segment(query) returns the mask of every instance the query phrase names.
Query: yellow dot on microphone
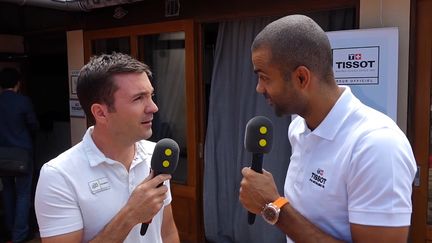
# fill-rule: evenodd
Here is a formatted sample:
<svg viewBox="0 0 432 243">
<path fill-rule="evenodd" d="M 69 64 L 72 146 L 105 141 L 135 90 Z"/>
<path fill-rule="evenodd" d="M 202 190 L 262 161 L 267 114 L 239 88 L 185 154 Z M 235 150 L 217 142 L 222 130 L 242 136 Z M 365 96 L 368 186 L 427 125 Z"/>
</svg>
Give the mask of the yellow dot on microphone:
<svg viewBox="0 0 432 243">
<path fill-rule="evenodd" d="M 162 164 L 164 168 L 165 166 L 165 168 L 169 167 L 170 163 L 168 160 L 164 160 Z"/>
<path fill-rule="evenodd" d="M 168 148 L 166 149 L 165 150 L 165 155 L 167 156 L 171 156 L 172 154 L 172 150 Z"/>
<path fill-rule="evenodd" d="M 259 141 L 259 145 L 262 147 L 264 147 L 268 144 L 267 143 L 266 139 L 260 139 Z"/>
<path fill-rule="evenodd" d="M 259 130 L 260 133 L 263 134 L 267 134 L 267 127 L 263 126 L 261 126 Z"/>
</svg>

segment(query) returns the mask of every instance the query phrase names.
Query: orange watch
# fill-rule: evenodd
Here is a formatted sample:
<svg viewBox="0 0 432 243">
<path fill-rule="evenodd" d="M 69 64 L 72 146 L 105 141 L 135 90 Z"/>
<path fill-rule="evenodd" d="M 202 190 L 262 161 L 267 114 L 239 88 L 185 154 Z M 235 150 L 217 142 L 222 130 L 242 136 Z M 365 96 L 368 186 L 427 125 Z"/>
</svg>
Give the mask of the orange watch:
<svg viewBox="0 0 432 243">
<path fill-rule="evenodd" d="M 267 222 L 272 225 L 276 224 L 279 218 L 280 210 L 284 205 L 288 203 L 288 201 L 287 199 L 283 197 L 280 197 L 273 202 L 272 202 L 265 205 L 261 212 L 261 214 L 266 222 Z"/>
</svg>

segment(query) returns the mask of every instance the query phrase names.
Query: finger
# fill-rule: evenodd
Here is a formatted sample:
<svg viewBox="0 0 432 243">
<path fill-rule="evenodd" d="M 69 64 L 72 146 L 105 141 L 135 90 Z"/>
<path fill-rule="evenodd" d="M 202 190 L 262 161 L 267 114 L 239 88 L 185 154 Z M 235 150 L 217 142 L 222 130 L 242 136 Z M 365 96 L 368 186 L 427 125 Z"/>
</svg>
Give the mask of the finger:
<svg viewBox="0 0 432 243">
<path fill-rule="evenodd" d="M 244 167 L 241 172 L 243 176 L 246 176 L 249 172 L 250 174 L 250 170 L 252 170 L 248 167 Z"/>
<path fill-rule="evenodd" d="M 264 175 L 272 175 L 272 174 L 264 169 L 262 169 Z"/>
<path fill-rule="evenodd" d="M 169 180 L 171 179 L 171 175 L 167 174 L 160 174 L 148 181 L 150 187 L 156 187 L 165 181 Z"/>
<path fill-rule="evenodd" d="M 154 171 L 152 170 L 151 169 L 149 175 L 139 184 L 143 184 L 150 180 L 154 177 Z"/>
</svg>

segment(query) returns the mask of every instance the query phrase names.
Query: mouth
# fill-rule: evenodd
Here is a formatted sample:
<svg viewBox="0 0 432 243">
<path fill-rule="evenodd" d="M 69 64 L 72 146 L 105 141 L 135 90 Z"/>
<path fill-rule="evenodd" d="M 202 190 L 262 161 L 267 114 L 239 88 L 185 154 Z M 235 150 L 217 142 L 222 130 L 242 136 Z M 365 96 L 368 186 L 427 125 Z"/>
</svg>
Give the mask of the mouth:
<svg viewBox="0 0 432 243">
<path fill-rule="evenodd" d="M 142 121 L 141 124 L 146 125 L 150 125 L 151 127 L 152 123 L 152 119 L 144 121 Z"/>
<path fill-rule="evenodd" d="M 273 103 L 270 97 L 267 93 L 265 93 L 263 94 L 266 101 L 268 105 L 273 106 Z"/>
</svg>

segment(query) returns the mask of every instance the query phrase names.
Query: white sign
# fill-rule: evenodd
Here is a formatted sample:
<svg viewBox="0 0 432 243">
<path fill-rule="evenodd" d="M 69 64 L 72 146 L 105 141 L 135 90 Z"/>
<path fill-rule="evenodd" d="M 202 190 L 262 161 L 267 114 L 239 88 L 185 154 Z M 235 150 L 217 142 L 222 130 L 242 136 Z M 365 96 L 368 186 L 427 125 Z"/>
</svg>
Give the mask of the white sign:
<svg viewBox="0 0 432 243">
<path fill-rule="evenodd" d="M 76 89 L 77 85 L 77 81 L 79 73 L 80 70 L 71 70 L 70 73 L 70 94 L 71 98 L 77 98 L 76 93 L 77 95 Z"/>
<path fill-rule="evenodd" d="M 341 31 L 327 32 L 332 47 L 333 57 L 333 66 L 336 82 L 341 85 L 348 85 L 356 96 L 365 104 L 373 108 L 386 114 L 396 122 L 397 116 L 397 97 L 398 75 L 398 28 L 378 28 L 376 29 L 365 29 Z"/>
<path fill-rule="evenodd" d="M 333 64 L 335 76 L 337 83 L 345 85 L 352 84 L 379 84 L 379 45 L 374 47 L 350 48 L 343 48 L 333 49 Z"/>
<path fill-rule="evenodd" d="M 74 99 L 70 99 L 69 104 L 70 102 L 70 116 L 73 117 L 85 117 L 85 114 L 78 100 Z"/>
</svg>

